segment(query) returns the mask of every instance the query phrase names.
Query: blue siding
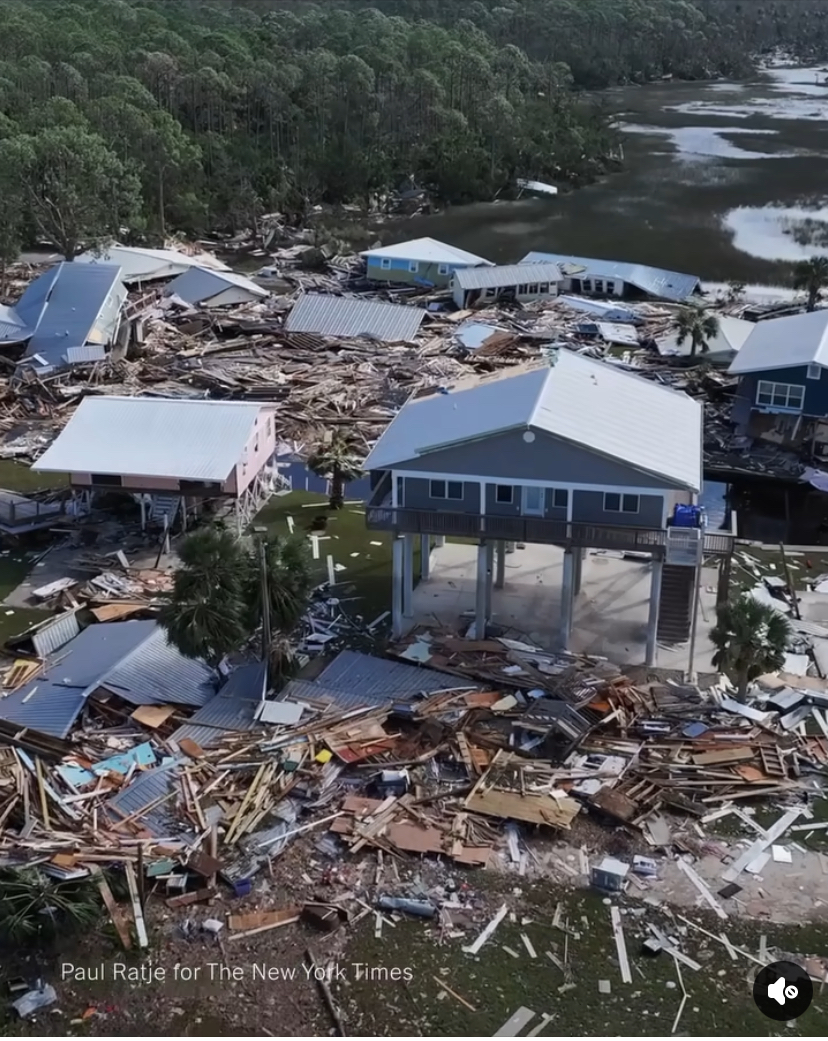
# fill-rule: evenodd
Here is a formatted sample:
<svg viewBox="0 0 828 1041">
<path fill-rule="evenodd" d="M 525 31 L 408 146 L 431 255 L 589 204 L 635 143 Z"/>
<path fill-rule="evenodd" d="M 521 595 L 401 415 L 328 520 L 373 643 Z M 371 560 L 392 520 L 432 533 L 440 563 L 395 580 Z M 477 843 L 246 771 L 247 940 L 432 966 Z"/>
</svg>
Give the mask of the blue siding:
<svg viewBox="0 0 828 1041">
<path fill-rule="evenodd" d="M 751 408 L 766 412 L 778 412 L 785 413 L 790 410 L 780 409 L 758 405 L 756 399 L 758 383 L 762 381 L 805 386 L 804 406 L 802 411 L 804 415 L 824 417 L 828 417 L 828 370 L 821 368 L 819 380 L 807 379 L 807 366 L 798 366 L 748 374 L 742 377 L 739 384 L 739 396 L 747 399 L 750 403 Z"/>
<path fill-rule="evenodd" d="M 383 258 L 374 254 L 366 256 L 366 273 L 368 278 L 372 279 L 414 284 L 419 283 L 447 287 L 454 271 L 478 265 L 458 263 L 448 263 L 442 271 L 443 264 L 434 262 L 422 261 L 417 262 L 417 271 L 410 271 L 410 260 L 402 258 L 384 258 L 390 261 L 390 266 L 382 267 Z"/>
<path fill-rule="evenodd" d="M 285 465 L 281 463 L 277 464 L 281 474 L 290 480 L 293 491 L 304 491 L 322 495 L 329 495 L 329 482 L 310 471 L 304 463 L 297 461 Z M 371 496 L 370 478 L 366 476 L 351 482 L 347 482 L 345 486 L 345 499 L 367 501 Z"/>
</svg>

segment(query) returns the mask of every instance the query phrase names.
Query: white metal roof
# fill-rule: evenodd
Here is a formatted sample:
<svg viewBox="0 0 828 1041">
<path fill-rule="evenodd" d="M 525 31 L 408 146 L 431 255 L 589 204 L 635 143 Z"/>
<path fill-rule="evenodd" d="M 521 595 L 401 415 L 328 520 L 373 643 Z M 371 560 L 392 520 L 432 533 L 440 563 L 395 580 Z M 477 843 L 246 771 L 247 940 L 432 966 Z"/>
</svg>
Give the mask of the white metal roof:
<svg viewBox="0 0 828 1041">
<path fill-rule="evenodd" d="M 99 252 L 87 251 L 76 257 L 74 263 L 102 263 L 117 264 L 122 270 L 122 280 L 128 283 L 170 277 L 181 273 L 193 267 L 199 267 L 217 271 L 230 271 L 229 267 L 211 254 L 200 252 L 193 255 L 175 250 L 129 247 L 113 244 Z"/>
<path fill-rule="evenodd" d="M 431 238 L 426 237 L 361 252 L 360 256 L 409 260 L 433 264 L 463 264 L 473 266 L 481 265 L 488 266 L 491 262 L 474 254 Z"/>
<path fill-rule="evenodd" d="M 759 372 L 805 365 L 813 363 L 828 367 L 828 310 L 818 310 L 813 312 L 766 320 L 756 323 L 731 365 L 728 372 L 736 374 Z"/>
<path fill-rule="evenodd" d="M 232 271 L 221 272 L 193 266 L 176 278 L 165 288 L 165 295 L 174 295 L 188 303 L 195 305 L 206 302 L 232 288 L 238 288 L 254 299 L 261 299 L 269 296 L 269 291 L 247 278 Z"/>
<path fill-rule="evenodd" d="M 747 339 L 757 327 L 755 323 L 731 316 L 718 316 L 719 329 L 718 334 L 707 342 L 708 350 L 699 355 L 700 359 L 728 361 L 736 353 L 741 350 Z M 690 356 L 692 349 L 692 345 L 688 337 L 682 345 L 677 344 L 678 332 L 674 329 L 656 341 L 658 350 L 662 356 Z"/>
<path fill-rule="evenodd" d="M 261 409 L 259 404 L 179 399 L 104 396 L 85 398 L 59 436 L 33 466 L 36 471 L 127 475 L 203 481 L 225 481 L 233 468 L 240 460 Z"/>
<path fill-rule="evenodd" d="M 534 428 L 697 492 L 701 486 L 701 458 L 702 405 L 685 395 L 624 371 L 608 363 L 591 360 L 562 349 L 556 353 L 554 364 L 510 374 L 507 370 L 494 378 L 469 381 L 422 398 L 411 399 L 388 427 L 367 458 L 364 469 L 388 469 L 411 458 L 452 445 L 491 436 L 511 429 Z"/>
<path fill-rule="evenodd" d="M 365 336 L 386 342 L 406 342 L 414 339 L 426 314 L 424 309 L 402 304 L 355 297 L 342 297 L 321 293 L 303 293 L 296 301 L 285 322 L 285 331 L 300 333 L 314 333 L 325 336 L 351 338 Z"/>
<path fill-rule="evenodd" d="M 517 286 L 521 284 L 557 283 L 563 280 L 563 276 L 557 265 L 553 264 L 538 263 L 536 264 L 522 264 L 460 269 L 454 273 L 453 278 L 456 285 L 463 289 L 502 288 Z"/>
</svg>

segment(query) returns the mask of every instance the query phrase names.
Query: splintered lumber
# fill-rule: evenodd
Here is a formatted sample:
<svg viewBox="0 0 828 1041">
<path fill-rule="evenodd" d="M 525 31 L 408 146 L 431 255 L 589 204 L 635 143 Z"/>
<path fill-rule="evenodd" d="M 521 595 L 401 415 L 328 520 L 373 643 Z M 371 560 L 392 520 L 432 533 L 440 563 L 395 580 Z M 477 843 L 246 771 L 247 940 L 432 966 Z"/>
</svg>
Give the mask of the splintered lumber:
<svg viewBox="0 0 828 1041">
<path fill-rule="evenodd" d="M 130 861 L 126 861 L 124 866 L 133 912 L 139 946 L 143 948 L 150 946 L 140 900 L 137 882 L 133 865 Z"/>
<path fill-rule="evenodd" d="M 728 914 L 717 901 L 710 889 L 693 868 L 680 857 L 676 862 L 678 867 L 695 887 L 701 895 L 705 901 L 718 916 L 720 918 L 724 920 L 728 918 Z"/>
<path fill-rule="evenodd" d="M 109 885 L 100 868 L 97 864 L 92 864 L 87 866 L 93 875 L 111 919 L 125 950 L 132 949 L 132 939 L 127 925 L 123 917 L 122 908 L 117 903 Z"/>
<path fill-rule="evenodd" d="M 509 1018 L 497 1032 L 491 1036 L 498 1037 L 517 1037 L 523 1029 L 536 1015 L 532 1010 L 522 1006 L 514 1013 Z"/>
<path fill-rule="evenodd" d="M 306 949 L 304 957 L 311 978 L 315 980 L 322 996 L 325 1005 L 335 1026 L 338 1036 L 343 1037 L 347 1036 L 342 1014 L 332 995 L 324 970 L 320 971 L 310 950 Z"/>
<path fill-rule="evenodd" d="M 723 880 L 727 882 L 734 882 L 746 867 L 761 854 L 788 830 L 797 818 L 803 813 L 804 809 L 800 807 L 788 811 L 781 817 L 768 829 L 763 837 L 759 839 L 730 867 L 722 875 Z"/>
<path fill-rule="evenodd" d="M 216 895 L 216 889 L 209 887 L 205 887 L 196 891 L 165 899 L 166 906 L 170 908 L 177 908 L 204 901 L 209 899 Z"/>
<path fill-rule="evenodd" d="M 227 920 L 228 928 L 232 931 L 246 931 L 272 927 L 297 920 L 300 914 L 301 908 L 296 905 L 275 910 L 233 915 L 229 915 Z"/>
<path fill-rule="evenodd" d="M 466 953 L 476 955 L 484 945 L 491 937 L 508 912 L 508 906 L 504 903 L 494 917 L 487 925 L 472 945 L 461 948 Z"/>
<path fill-rule="evenodd" d="M 432 975 L 432 979 L 438 984 L 440 988 L 471 1011 L 476 1013 L 476 1007 L 474 1006 L 450 987 L 436 975 Z"/>
<path fill-rule="evenodd" d="M 630 984 L 633 982 L 629 963 L 620 912 L 617 907 L 613 906 L 610 909 L 612 931 L 616 946 L 622 980 L 625 984 Z"/>
</svg>

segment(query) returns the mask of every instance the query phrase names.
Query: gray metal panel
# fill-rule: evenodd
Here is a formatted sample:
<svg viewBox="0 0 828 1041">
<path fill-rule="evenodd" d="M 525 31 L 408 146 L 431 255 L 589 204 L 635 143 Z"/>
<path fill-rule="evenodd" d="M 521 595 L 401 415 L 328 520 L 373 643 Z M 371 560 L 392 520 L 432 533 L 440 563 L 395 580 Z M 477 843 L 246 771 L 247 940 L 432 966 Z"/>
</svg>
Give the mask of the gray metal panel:
<svg viewBox="0 0 828 1041">
<path fill-rule="evenodd" d="M 245 277 L 231 272 L 219 272 L 193 267 L 173 280 L 165 289 L 165 295 L 174 295 L 188 303 L 195 305 L 211 298 L 231 287 L 239 288 L 256 298 L 262 298 L 270 295 L 263 288 Z"/>
<path fill-rule="evenodd" d="M 553 263 L 559 266 L 565 278 L 573 277 L 581 279 L 619 279 L 653 296 L 672 301 L 682 301 L 691 296 L 699 286 L 701 280 L 696 276 L 633 263 L 572 256 L 561 254 L 532 251 L 522 258 L 521 264 L 544 263 Z"/>
<path fill-rule="evenodd" d="M 92 625 L 59 651 L 56 662 L 31 682 L 0 700 L 0 719 L 58 738 L 66 737 L 84 705 L 86 698 L 96 687 L 100 678 L 145 640 L 156 623 L 149 621 L 128 621 Z"/>
<path fill-rule="evenodd" d="M 178 745 L 183 738 L 188 738 L 205 748 L 221 740 L 225 733 L 233 731 L 248 731 L 255 727 L 255 712 L 265 695 L 267 680 L 267 671 L 264 664 L 257 663 L 237 668 L 217 695 L 196 712 L 187 723 L 178 728 L 168 739 Z"/>
<path fill-rule="evenodd" d="M 18 343 L 28 338 L 34 332 L 18 314 L 15 309 L 4 305 L 0 305 L 0 342 L 7 343 Z"/>
<path fill-rule="evenodd" d="M 161 626 L 150 623 L 155 627 L 146 639 L 102 677 L 98 684 L 133 705 L 168 704 L 202 706 L 216 694 L 215 671 L 203 661 L 186 658 L 168 642 L 165 630 Z"/>
<path fill-rule="evenodd" d="M 173 398 L 125 397 L 110 395 L 84 398 L 60 435 L 32 467 L 37 471 L 113 474 L 225 482 L 240 460 L 262 410 L 258 404 Z M 124 431 L 140 432 L 140 436 L 124 437 Z"/>
<path fill-rule="evenodd" d="M 364 335 L 386 342 L 409 341 L 414 339 L 426 312 L 419 308 L 398 304 L 355 298 L 305 293 L 297 300 L 284 325 L 287 332 L 304 332 L 344 338 L 358 337 Z"/>
<path fill-rule="evenodd" d="M 399 505 L 414 509 L 429 509 L 444 512 L 479 514 L 481 510 L 480 485 L 472 482 L 463 482 L 463 500 L 433 499 L 430 495 L 430 478 L 404 478 L 402 501 Z"/>
<path fill-rule="evenodd" d="M 828 310 L 822 309 L 813 312 L 766 320 L 756 323 L 739 350 L 729 369 L 730 374 L 741 374 L 785 369 L 815 363 L 828 367 Z"/>
<path fill-rule="evenodd" d="M 62 364 L 68 348 L 85 344 L 92 334 L 109 297 L 120 285 L 121 268 L 115 265 L 80 265 L 64 262 L 59 265 L 42 306 L 36 329 L 26 348 L 25 358 L 38 353 L 52 365 Z M 24 303 L 22 297 L 18 309 Z"/>
<path fill-rule="evenodd" d="M 40 658 L 45 658 L 79 635 L 80 631 L 77 612 L 70 611 L 47 622 L 32 636 L 32 643 L 35 651 Z"/>
<path fill-rule="evenodd" d="M 70 347 L 64 352 L 63 359 L 67 364 L 74 364 L 89 363 L 104 360 L 107 354 L 106 347 L 100 344 L 89 344 L 87 345 Z"/>
<path fill-rule="evenodd" d="M 411 701 L 417 694 L 456 688 L 470 688 L 476 686 L 473 682 L 456 676 L 427 668 L 376 657 L 354 651 L 346 650 L 341 652 L 318 677 L 317 681 L 320 686 L 337 692 L 336 702 L 339 709 L 384 704 L 396 701 Z"/>
<path fill-rule="evenodd" d="M 156 837 L 170 837 L 180 834 L 192 833 L 192 829 L 176 816 L 174 810 L 177 800 L 176 795 L 171 795 L 168 800 L 143 813 L 145 807 L 169 794 L 178 787 L 179 763 L 172 763 L 138 774 L 128 786 L 109 799 L 106 806 L 107 812 L 114 823 L 137 813 L 140 826 Z"/>
<path fill-rule="evenodd" d="M 539 431 L 532 442 L 525 442 L 520 431 L 508 432 L 431 453 L 402 462 L 394 468 L 398 473 L 420 471 L 472 475 L 481 474 L 495 483 L 512 483 L 559 482 L 563 485 L 582 484 L 658 488 L 673 487 L 675 482 L 645 473 L 619 461 L 601 456 L 580 445 L 570 443 Z M 446 501 L 445 508 L 450 510 L 454 504 Z M 407 500 L 403 506 L 415 505 Z"/>
<path fill-rule="evenodd" d="M 640 495 L 639 500 L 639 513 L 608 512 L 604 510 L 603 492 L 575 491 L 573 498 L 572 522 L 577 523 L 590 523 L 623 527 L 658 529 L 663 525 L 664 500 L 662 496 Z"/>
<path fill-rule="evenodd" d="M 490 288 L 505 288 L 527 283 L 557 283 L 564 277 L 556 264 L 534 263 L 523 264 L 459 269 L 454 274 L 455 284 L 464 290 Z"/>
</svg>

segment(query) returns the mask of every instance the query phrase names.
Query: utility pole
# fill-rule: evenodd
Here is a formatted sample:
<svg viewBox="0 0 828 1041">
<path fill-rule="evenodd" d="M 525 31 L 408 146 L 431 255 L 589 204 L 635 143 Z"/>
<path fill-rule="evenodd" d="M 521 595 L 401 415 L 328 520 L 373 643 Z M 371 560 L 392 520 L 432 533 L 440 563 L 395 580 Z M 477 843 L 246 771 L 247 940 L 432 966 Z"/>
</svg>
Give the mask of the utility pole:
<svg viewBox="0 0 828 1041">
<path fill-rule="evenodd" d="M 257 527 L 253 529 L 257 537 L 257 541 L 259 556 L 262 608 L 262 660 L 269 667 L 271 646 L 271 629 L 270 606 L 266 550 L 266 539 L 267 529 L 263 527 Z"/>
</svg>

